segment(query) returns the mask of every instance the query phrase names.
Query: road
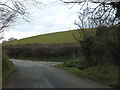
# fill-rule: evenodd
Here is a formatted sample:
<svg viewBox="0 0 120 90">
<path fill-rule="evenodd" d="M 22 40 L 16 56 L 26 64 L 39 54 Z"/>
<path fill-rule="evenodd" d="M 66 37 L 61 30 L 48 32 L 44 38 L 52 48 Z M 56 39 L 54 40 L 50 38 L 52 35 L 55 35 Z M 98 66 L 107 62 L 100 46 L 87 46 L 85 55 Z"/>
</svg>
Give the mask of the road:
<svg viewBox="0 0 120 90">
<path fill-rule="evenodd" d="M 91 80 L 87 79 L 74 76 L 61 69 L 54 67 L 53 66 L 58 63 L 56 62 L 50 62 L 34 61 L 27 61 L 21 60 L 11 59 L 15 65 L 16 66 L 16 70 L 12 76 L 9 82 L 4 88 L 108 88 L 108 86 L 101 85 Z"/>
</svg>

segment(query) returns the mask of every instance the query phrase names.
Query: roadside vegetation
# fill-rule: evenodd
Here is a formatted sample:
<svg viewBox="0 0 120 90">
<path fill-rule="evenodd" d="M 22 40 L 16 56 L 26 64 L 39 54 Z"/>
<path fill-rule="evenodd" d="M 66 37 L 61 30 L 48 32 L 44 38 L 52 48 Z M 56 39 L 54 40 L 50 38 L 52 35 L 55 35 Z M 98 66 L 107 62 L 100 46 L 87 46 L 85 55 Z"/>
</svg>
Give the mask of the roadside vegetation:
<svg viewBox="0 0 120 90">
<path fill-rule="evenodd" d="M 86 39 L 80 42 L 80 50 L 79 57 L 76 57 L 72 60 L 70 60 L 66 62 L 65 61 L 63 65 L 57 65 L 57 67 L 59 67 L 68 71 L 74 74 L 86 77 L 88 77 L 97 81 L 101 81 L 102 83 L 106 83 L 108 85 L 115 87 L 120 87 L 119 80 L 120 75 L 119 66 L 119 55 L 120 49 L 117 47 L 119 47 L 118 40 L 119 40 L 117 35 L 118 35 L 120 27 L 116 27 L 111 30 L 107 35 L 104 34 L 102 30 L 106 29 L 105 28 L 105 27 L 100 31 L 96 31 L 96 35 L 90 39 L 91 38 L 86 38 Z M 101 32 L 102 34 L 97 34 Z"/>
<path fill-rule="evenodd" d="M 45 61 L 63 61 L 68 60 L 73 58 L 73 54 L 77 54 L 78 52 L 79 46 L 75 44 L 56 44 L 50 45 L 52 44 L 48 45 L 50 44 L 26 44 L 22 45 L 7 45 L 3 46 L 3 47 L 4 52 L 8 55 L 8 57 L 12 58 L 21 59 L 35 60 L 42 61 L 40 60 Z"/>
<path fill-rule="evenodd" d="M 117 67 L 113 65 L 106 65 L 108 64 L 101 65 L 94 67 L 89 67 L 84 69 L 80 69 L 77 67 L 75 67 L 72 63 L 70 64 L 65 64 L 67 65 L 63 64 L 60 64 L 55 66 L 55 67 L 63 69 L 70 73 L 75 75 L 79 77 L 87 78 L 92 79 L 92 80 L 102 84 L 111 86 L 112 87 L 120 87 L 119 82 L 120 72 L 118 75 L 118 69 L 119 71 L 118 67 Z"/>
<path fill-rule="evenodd" d="M 14 70 L 15 69 L 13 64 L 5 54 L 3 54 L 2 57 L 2 82 L 3 86 L 8 82 Z"/>
</svg>

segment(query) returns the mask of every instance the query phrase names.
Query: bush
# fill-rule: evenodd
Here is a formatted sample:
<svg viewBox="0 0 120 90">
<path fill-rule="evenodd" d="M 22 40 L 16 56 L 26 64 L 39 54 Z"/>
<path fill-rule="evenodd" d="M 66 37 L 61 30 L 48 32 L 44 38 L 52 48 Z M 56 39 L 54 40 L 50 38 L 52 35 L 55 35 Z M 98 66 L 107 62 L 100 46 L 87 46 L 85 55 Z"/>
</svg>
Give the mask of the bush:
<svg viewBox="0 0 120 90">
<path fill-rule="evenodd" d="M 74 60 L 68 60 L 70 61 L 66 61 L 64 64 L 64 66 L 69 67 L 77 67 L 77 62 Z"/>
<path fill-rule="evenodd" d="M 80 43 L 80 47 L 81 45 L 80 50 L 82 51 L 80 51 L 82 55 L 83 58 L 84 56 L 84 61 L 86 65 L 83 66 L 91 67 L 91 66 L 93 67 L 94 66 L 106 64 L 113 64 L 119 66 L 118 63 L 118 59 L 120 51 L 119 44 L 118 45 L 119 40 L 120 26 L 117 26 L 113 28 L 112 29 L 108 27 L 103 26 L 101 27 L 96 28 L 96 35 L 95 33 L 94 38 L 92 35 L 88 37 L 87 35 L 84 37 Z"/>
<path fill-rule="evenodd" d="M 11 58 L 29 58 L 27 59 L 32 58 L 40 59 L 51 58 L 56 58 L 54 57 L 59 58 L 68 58 L 72 56 L 74 52 L 76 54 L 78 52 L 79 46 L 78 46 L 74 44 L 63 44 L 57 45 L 59 44 L 54 45 L 50 45 L 44 44 L 45 45 L 41 44 L 25 44 L 23 45 L 13 45 L 3 46 L 3 51 L 5 51 L 7 55 Z"/>
</svg>

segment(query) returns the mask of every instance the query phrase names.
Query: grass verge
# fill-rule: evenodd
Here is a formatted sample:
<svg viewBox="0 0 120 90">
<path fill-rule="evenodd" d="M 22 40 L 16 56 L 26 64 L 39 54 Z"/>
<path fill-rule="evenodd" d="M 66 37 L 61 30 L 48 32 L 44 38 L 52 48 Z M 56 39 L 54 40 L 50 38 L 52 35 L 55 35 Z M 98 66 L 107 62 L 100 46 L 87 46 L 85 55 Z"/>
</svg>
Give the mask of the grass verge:
<svg viewBox="0 0 120 90">
<path fill-rule="evenodd" d="M 119 80 L 118 79 L 120 78 L 118 78 L 120 74 L 118 71 L 118 67 L 111 65 L 105 65 L 97 66 L 93 68 L 87 68 L 83 70 L 81 70 L 75 67 L 66 67 L 62 64 L 59 64 L 54 67 L 57 67 L 63 69 L 69 72 L 78 76 L 81 76 L 89 78 L 94 80 L 98 82 L 99 81 L 101 83 L 114 87 L 120 87 Z"/>
<path fill-rule="evenodd" d="M 15 69 L 14 65 L 13 65 L 12 61 L 8 60 L 10 59 L 5 55 L 3 55 L 2 58 L 2 86 L 4 86 L 9 80 L 12 74 Z"/>
</svg>

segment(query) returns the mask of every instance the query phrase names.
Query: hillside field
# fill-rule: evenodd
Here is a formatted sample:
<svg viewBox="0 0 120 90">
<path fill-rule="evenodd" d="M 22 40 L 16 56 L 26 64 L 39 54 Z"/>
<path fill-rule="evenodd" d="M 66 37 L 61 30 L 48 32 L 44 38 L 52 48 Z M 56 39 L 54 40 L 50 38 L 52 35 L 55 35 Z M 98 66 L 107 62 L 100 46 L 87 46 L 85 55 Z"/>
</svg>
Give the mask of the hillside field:
<svg viewBox="0 0 120 90">
<path fill-rule="evenodd" d="M 66 31 L 60 32 L 52 33 L 40 35 L 35 36 L 21 39 L 19 40 L 6 42 L 8 43 L 5 43 L 10 45 L 11 44 L 15 45 L 18 44 L 53 44 L 68 43 L 76 43 L 76 41 L 72 34 L 73 32 L 75 35 L 75 36 L 79 37 L 79 34 L 77 30 L 68 30 L 70 31 Z"/>
</svg>

